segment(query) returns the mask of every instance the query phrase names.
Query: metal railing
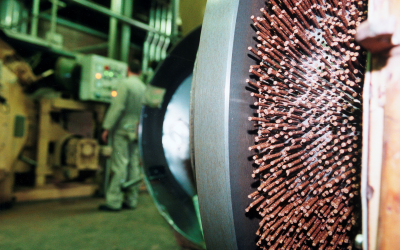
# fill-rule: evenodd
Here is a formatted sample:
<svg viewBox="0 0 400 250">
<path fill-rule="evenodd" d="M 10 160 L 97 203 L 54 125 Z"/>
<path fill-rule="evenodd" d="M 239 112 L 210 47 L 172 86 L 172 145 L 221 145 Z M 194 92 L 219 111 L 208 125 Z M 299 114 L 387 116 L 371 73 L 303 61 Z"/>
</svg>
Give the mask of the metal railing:
<svg viewBox="0 0 400 250">
<path fill-rule="evenodd" d="M 52 9 L 44 12 L 40 10 L 40 0 L 33 0 L 32 5 L 32 10 L 28 11 L 19 0 L 3 0 L 0 4 L 20 6 L 20 13 L 3 14 L 10 10 L 6 8 L 0 8 L 0 14 L 7 15 L 0 24 L 4 30 L 15 32 L 7 32 L 7 34 L 11 34 L 17 39 L 32 43 L 33 42 L 42 45 L 52 47 L 54 46 L 52 38 L 56 37 L 57 23 L 104 39 L 108 39 L 109 56 L 127 62 L 130 48 L 139 48 L 143 47 L 143 73 L 148 72 L 150 62 L 158 62 L 162 60 L 166 57 L 166 52 L 170 44 L 175 41 L 178 35 L 178 31 L 176 23 L 178 16 L 179 4 L 179 0 L 171 0 L 171 4 L 161 4 L 154 0 L 150 14 L 149 25 L 131 18 L 132 12 L 126 11 L 128 8 L 132 10 L 133 4 L 133 0 L 125 0 L 123 8 L 121 0 L 113 0 L 121 4 L 112 10 L 92 2 L 85 0 L 66 0 L 65 2 L 58 0 L 48 0 L 52 2 Z M 115 49 L 117 46 L 117 32 L 112 32 L 111 27 L 109 34 L 105 34 L 85 26 L 61 18 L 57 16 L 57 12 L 60 7 L 65 7 L 66 3 L 79 5 L 105 15 L 117 22 L 123 23 L 121 38 L 120 55 L 116 54 Z M 132 45 L 130 41 L 130 29 L 133 27 L 144 30 L 148 32 L 145 42 L 142 46 Z M 50 25 L 48 40 L 37 37 L 39 21 L 41 18 L 49 20 L 51 24 Z M 89 45 L 81 51 L 88 51 L 91 46 L 96 49 L 96 45 Z M 30 35 L 27 34 L 29 21 L 30 23 Z M 100 47 L 105 47 L 103 42 Z M 16 11 L 17 7 L 11 10 Z"/>
</svg>

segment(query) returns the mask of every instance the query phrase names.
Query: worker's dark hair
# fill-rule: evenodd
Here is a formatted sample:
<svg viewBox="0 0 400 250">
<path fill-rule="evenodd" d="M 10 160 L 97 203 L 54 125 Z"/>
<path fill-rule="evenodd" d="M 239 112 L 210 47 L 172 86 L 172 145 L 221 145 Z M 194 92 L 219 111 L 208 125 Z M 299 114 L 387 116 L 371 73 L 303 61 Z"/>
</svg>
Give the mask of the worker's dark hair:
<svg viewBox="0 0 400 250">
<path fill-rule="evenodd" d="M 134 59 L 130 61 L 129 66 L 130 71 L 134 73 L 139 74 L 141 70 L 141 64 L 139 60 L 135 59 Z"/>
</svg>

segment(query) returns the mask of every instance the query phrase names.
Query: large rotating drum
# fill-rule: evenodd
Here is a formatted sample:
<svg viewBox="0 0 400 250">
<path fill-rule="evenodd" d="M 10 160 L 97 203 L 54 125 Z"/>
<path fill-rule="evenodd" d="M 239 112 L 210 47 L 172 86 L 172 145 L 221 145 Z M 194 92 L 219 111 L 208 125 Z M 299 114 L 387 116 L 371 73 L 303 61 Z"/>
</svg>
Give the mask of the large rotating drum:
<svg viewBox="0 0 400 250">
<path fill-rule="evenodd" d="M 354 40 L 355 30 L 367 16 L 367 1 L 359 1 L 355 4 L 336 0 L 300 1 L 273 0 L 267 1 L 237 0 L 210 0 L 207 4 L 194 76 L 192 105 L 193 147 L 195 158 L 196 177 L 201 215 L 207 249 L 230 250 L 275 249 L 352 249 L 355 236 L 360 230 L 360 194 L 362 105 L 363 82 L 366 54 Z"/>
<path fill-rule="evenodd" d="M 252 61 L 246 52 L 253 37 L 253 30 L 249 23 L 249 18 L 251 14 L 260 9 L 264 3 L 263 1 L 224 0 L 208 2 L 206 9 L 196 66 L 194 72 L 194 101 L 193 105 L 194 141 L 196 176 L 202 222 L 207 249 L 230 250 L 248 250 L 257 249 L 255 244 L 256 240 L 254 233 L 258 227 L 258 220 L 246 217 L 244 211 L 248 204 L 247 196 L 251 191 L 251 186 L 254 181 L 249 174 L 248 162 L 249 152 L 247 148 L 252 144 L 253 136 L 245 132 L 255 129 L 247 120 L 250 110 L 249 105 L 252 101 L 252 97 L 245 90 L 246 86 L 244 83 L 249 74 L 245 65 L 250 65 Z"/>
<path fill-rule="evenodd" d="M 145 176 L 148 189 L 153 197 L 157 207 L 174 229 L 188 240 L 198 245 L 203 244 L 203 239 L 197 207 L 197 193 L 191 163 L 189 148 L 189 108 L 192 74 L 200 37 L 200 27 L 187 36 L 173 48 L 165 60 L 157 70 L 155 75 L 151 82 L 152 85 L 166 89 L 163 103 L 161 108 L 143 107 L 139 131 L 141 151 Z"/>
</svg>

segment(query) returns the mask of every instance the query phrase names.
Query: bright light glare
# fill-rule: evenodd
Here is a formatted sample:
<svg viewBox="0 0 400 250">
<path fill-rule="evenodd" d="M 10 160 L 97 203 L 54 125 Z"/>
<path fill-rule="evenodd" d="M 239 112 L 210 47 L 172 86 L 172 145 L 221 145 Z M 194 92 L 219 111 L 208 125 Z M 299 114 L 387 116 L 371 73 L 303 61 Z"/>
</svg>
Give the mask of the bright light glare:
<svg viewBox="0 0 400 250">
<path fill-rule="evenodd" d="M 112 92 L 111 90 L 111 95 L 112 97 L 116 97 L 117 95 L 117 91 L 113 90 Z"/>
</svg>

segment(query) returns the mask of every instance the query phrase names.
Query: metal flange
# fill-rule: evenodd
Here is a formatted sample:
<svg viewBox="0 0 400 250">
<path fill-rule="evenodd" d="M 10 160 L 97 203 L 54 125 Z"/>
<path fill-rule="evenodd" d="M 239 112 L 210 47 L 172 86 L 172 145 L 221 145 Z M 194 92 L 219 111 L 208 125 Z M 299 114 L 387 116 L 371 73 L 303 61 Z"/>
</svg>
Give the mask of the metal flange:
<svg viewBox="0 0 400 250">
<path fill-rule="evenodd" d="M 254 233 L 258 226 L 258 221 L 250 215 L 246 215 L 244 211 L 249 202 L 247 196 L 251 191 L 251 186 L 254 181 L 249 174 L 251 164 L 248 159 L 250 154 L 247 148 L 252 144 L 252 135 L 248 132 L 254 129 L 247 119 L 251 110 L 249 104 L 253 101 L 246 90 L 245 79 L 249 77 L 248 68 L 252 61 L 247 52 L 247 47 L 255 35 L 249 21 L 250 15 L 262 7 L 264 1 L 226 0 L 208 0 L 206 8 L 198 55 L 194 73 L 192 100 L 193 113 L 191 119 L 194 124 L 193 133 L 193 149 L 195 156 L 196 177 L 202 222 L 207 249 L 230 250 L 249 250 L 256 249 L 256 237 Z"/>
</svg>

